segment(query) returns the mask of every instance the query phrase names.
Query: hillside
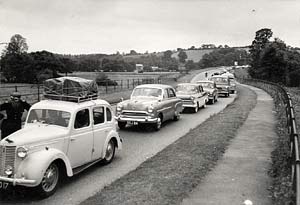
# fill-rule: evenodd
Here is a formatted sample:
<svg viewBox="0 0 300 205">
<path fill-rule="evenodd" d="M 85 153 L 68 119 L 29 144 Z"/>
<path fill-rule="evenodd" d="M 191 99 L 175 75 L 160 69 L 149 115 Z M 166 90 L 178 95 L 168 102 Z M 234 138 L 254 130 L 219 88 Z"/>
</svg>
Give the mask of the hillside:
<svg viewBox="0 0 300 205">
<path fill-rule="evenodd" d="M 211 52 L 215 50 L 218 50 L 216 49 L 203 49 L 199 50 L 185 50 L 186 53 L 188 57 L 187 60 L 191 60 L 195 62 L 199 62 L 202 58 L 202 56 Z M 177 53 L 173 53 L 172 56 L 173 57 L 178 59 L 178 56 L 179 52 L 175 52 Z"/>
</svg>

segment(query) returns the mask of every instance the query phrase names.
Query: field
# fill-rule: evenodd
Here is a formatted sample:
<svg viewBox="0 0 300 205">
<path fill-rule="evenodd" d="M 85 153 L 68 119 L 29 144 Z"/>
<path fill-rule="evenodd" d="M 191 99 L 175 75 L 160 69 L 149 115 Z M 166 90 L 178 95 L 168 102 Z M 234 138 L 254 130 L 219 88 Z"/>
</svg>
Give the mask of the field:
<svg viewBox="0 0 300 205">
<path fill-rule="evenodd" d="M 109 72 L 105 73 L 109 79 L 114 81 L 117 83 L 114 85 L 104 85 L 98 87 L 99 95 L 102 98 L 107 97 L 114 102 L 117 100 L 112 100 L 112 97 L 120 99 L 122 97 L 125 98 L 129 96 L 126 91 L 131 89 L 140 84 L 151 83 L 159 83 L 170 84 L 175 83 L 177 79 L 181 74 L 177 72 L 151 72 L 147 73 L 121 72 Z M 22 98 L 30 103 L 36 102 L 40 99 L 42 99 L 43 88 L 38 86 L 34 84 L 1 84 L 0 89 L 0 103 L 4 102 L 4 101 L 9 99 L 11 92 L 17 91 L 21 93 L 23 97 Z M 98 73 L 96 72 L 74 72 L 71 76 L 81 77 L 88 79 L 95 80 Z M 125 97 L 119 94 L 126 93 Z M 110 96 L 114 92 L 115 96 Z M 114 97 L 116 96 L 120 96 L 120 97 Z"/>
</svg>

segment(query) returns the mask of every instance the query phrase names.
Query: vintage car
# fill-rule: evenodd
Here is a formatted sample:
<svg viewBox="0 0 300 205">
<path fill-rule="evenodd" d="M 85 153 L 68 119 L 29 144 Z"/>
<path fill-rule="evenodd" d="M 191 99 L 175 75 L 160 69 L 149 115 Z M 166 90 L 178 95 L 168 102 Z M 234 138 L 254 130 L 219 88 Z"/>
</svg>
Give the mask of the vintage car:
<svg viewBox="0 0 300 205">
<path fill-rule="evenodd" d="M 170 119 L 177 120 L 180 118 L 180 114 L 183 108 L 182 105 L 182 100 L 176 96 L 175 90 L 172 86 L 160 84 L 145 84 L 135 87 L 129 100 L 123 101 L 117 104 L 116 111 L 116 120 L 117 118 L 119 128 L 122 129 L 128 124 L 139 125 L 150 125 L 156 130 L 160 130 L 163 121 L 170 120 Z"/>
<path fill-rule="evenodd" d="M 216 86 L 216 83 L 213 81 L 204 80 L 202 81 L 197 81 L 196 83 L 201 85 L 206 93 L 208 94 L 208 99 L 211 104 L 214 104 L 218 99 L 218 90 Z"/>
<path fill-rule="evenodd" d="M 216 84 L 216 86 L 218 90 L 218 94 L 221 95 L 219 94 L 226 96 L 224 97 L 228 97 L 230 94 L 230 81 L 228 76 L 217 75 L 210 77 L 210 80 L 215 82 Z"/>
<path fill-rule="evenodd" d="M 229 72 L 225 72 L 227 73 L 222 74 L 222 76 L 228 76 L 228 77 L 230 81 L 230 87 L 229 89 L 231 94 L 234 94 L 236 91 L 236 82 L 235 78 L 233 74 Z"/>
<path fill-rule="evenodd" d="M 100 99 L 86 99 L 82 102 L 75 102 L 47 99 L 34 104 L 30 109 L 23 128 L 0 141 L 0 188 L 5 189 L 9 186 L 17 186 L 33 187 L 41 197 L 47 197 L 51 195 L 55 192 L 62 177 L 66 176 L 70 177 L 82 171 L 92 165 L 100 161 L 104 164 L 110 163 L 114 158 L 116 148 L 121 149 L 122 143 L 116 128 L 113 110 L 109 103 Z"/>
<path fill-rule="evenodd" d="M 192 109 L 196 114 L 201 106 L 202 109 L 203 108 L 205 108 L 208 101 L 208 96 L 206 92 L 203 89 L 202 85 L 193 83 L 181 83 L 176 86 L 176 93 L 177 97 L 181 98 L 183 102 L 183 106 L 184 110 L 188 109 Z"/>
</svg>

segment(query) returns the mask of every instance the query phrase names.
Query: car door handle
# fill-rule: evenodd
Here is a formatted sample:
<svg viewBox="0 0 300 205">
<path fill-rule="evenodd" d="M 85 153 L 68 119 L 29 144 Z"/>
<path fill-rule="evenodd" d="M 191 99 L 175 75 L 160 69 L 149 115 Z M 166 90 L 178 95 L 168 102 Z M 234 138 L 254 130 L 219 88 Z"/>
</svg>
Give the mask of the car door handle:
<svg viewBox="0 0 300 205">
<path fill-rule="evenodd" d="M 75 141 L 77 139 L 75 138 L 70 138 L 71 141 Z"/>
</svg>

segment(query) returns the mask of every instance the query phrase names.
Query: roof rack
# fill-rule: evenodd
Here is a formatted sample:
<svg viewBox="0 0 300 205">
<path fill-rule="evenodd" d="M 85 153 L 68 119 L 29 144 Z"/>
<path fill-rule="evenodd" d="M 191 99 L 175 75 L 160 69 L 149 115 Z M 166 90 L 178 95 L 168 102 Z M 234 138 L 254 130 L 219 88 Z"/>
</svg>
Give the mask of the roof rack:
<svg viewBox="0 0 300 205">
<path fill-rule="evenodd" d="M 93 94 L 82 96 L 73 96 L 65 95 L 49 94 L 45 94 L 44 92 L 44 97 L 48 99 L 55 100 L 66 101 L 70 102 L 74 102 L 78 103 L 87 101 L 94 100 L 98 98 L 98 96 L 97 94 Z"/>
</svg>

